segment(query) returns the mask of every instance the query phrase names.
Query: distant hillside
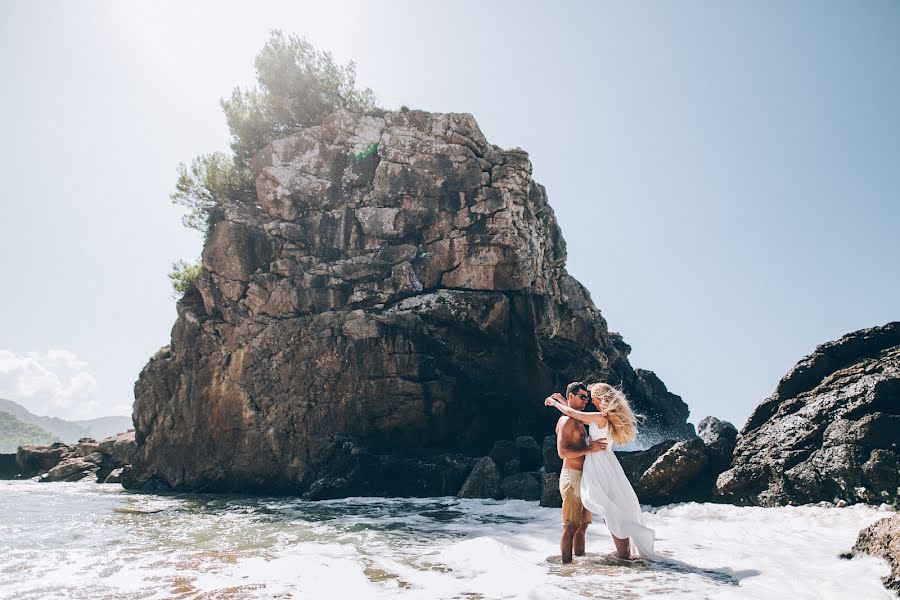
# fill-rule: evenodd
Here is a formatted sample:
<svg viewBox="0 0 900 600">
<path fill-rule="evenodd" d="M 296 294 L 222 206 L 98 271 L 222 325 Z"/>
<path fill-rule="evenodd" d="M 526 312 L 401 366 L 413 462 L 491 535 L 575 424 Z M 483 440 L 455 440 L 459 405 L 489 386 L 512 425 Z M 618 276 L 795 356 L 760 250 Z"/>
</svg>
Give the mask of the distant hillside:
<svg viewBox="0 0 900 600">
<path fill-rule="evenodd" d="M 72 443 L 83 437 L 92 437 L 96 439 L 100 439 L 117 433 L 124 432 L 133 427 L 131 418 L 124 416 L 112 416 L 80 421 L 69 421 L 54 417 L 41 416 L 35 415 L 17 403 L 6 399 L 0 399 L 0 411 L 6 412 L 23 422 L 34 425 L 51 434 L 55 440 Z"/>
<path fill-rule="evenodd" d="M 120 433 L 125 432 L 133 427 L 131 416 L 107 416 L 88 420 L 82 420 L 71 422 L 88 429 L 90 436 L 98 440 Z"/>
<path fill-rule="evenodd" d="M 0 411 L 0 453 L 15 453 L 20 445 L 29 444 L 49 444 L 55 441 L 54 436 L 48 432 L 33 424 L 25 422 L 4 411 Z"/>
<path fill-rule="evenodd" d="M 79 438 L 89 436 L 89 431 L 86 427 L 58 418 L 35 415 L 17 403 L 9 400 L 0 399 L 0 411 L 6 412 L 14 416 L 21 421 L 35 425 L 53 435 L 56 440 L 67 442 L 76 442 Z"/>
</svg>

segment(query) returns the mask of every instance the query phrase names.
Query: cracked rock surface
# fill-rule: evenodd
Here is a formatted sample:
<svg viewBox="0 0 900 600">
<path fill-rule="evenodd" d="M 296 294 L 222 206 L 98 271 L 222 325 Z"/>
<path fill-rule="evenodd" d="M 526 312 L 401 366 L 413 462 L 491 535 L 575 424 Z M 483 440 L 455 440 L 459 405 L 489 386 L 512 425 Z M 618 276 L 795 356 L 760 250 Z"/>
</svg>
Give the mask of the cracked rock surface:
<svg viewBox="0 0 900 600">
<path fill-rule="evenodd" d="M 633 369 L 626 358 L 631 348 L 609 328 L 584 287 L 565 271 L 566 247 L 544 188 L 532 180 L 529 157 L 522 149 L 503 150 L 487 142 L 472 116 L 414 111 L 365 116 L 338 110 L 322 124 L 269 144 L 253 158 L 258 202 L 228 205 L 204 246 L 201 273 L 180 302 L 170 344 L 159 351 L 144 368 L 135 387 L 134 418 L 138 451 L 124 484 L 129 487 L 310 493 L 316 498 L 368 493 L 414 495 L 455 494 L 475 462 L 457 456 L 483 456 L 495 441 L 529 434 L 541 440 L 558 418 L 542 405 L 542 398 L 573 380 L 608 381 L 623 387 L 658 439 L 693 436 L 686 405 L 651 372 Z M 365 464 L 379 464 L 398 484 L 362 476 Z"/>
<path fill-rule="evenodd" d="M 891 322 L 884 326 L 861 330 L 820 346 L 783 377 L 774 394 L 758 406 L 738 436 L 731 468 L 720 475 L 717 481 L 717 491 L 730 500 L 767 506 L 843 500 L 849 503 L 896 504 L 900 498 L 900 339 L 900 322 Z"/>
</svg>

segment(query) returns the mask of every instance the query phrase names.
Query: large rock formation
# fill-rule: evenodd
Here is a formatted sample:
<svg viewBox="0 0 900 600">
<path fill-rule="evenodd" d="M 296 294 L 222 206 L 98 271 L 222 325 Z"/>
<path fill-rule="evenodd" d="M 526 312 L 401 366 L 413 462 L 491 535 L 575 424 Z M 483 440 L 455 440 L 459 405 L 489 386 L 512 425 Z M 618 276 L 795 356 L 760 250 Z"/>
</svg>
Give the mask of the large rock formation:
<svg viewBox="0 0 900 600">
<path fill-rule="evenodd" d="M 848 502 L 897 503 L 900 496 L 900 345 L 900 322 L 893 322 L 881 327 L 861 330 L 820 346 L 784 376 L 773 395 L 757 408 L 739 435 L 731 468 L 718 477 L 717 490 L 730 500 L 768 506 L 789 503 L 843 500 Z"/>
<path fill-rule="evenodd" d="M 527 153 L 489 145 L 471 115 L 410 112 L 358 115 L 338 110 L 322 124 L 268 145 L 254 157 L 258 203 L 226 205 L 204 248 L 201 273 L 180 302 L 170 344 L 152 358 L 136 382 L 134 414 L 139 449 L 125 485 L 134 488 L 168 487 L 182 489 L 303 492 L 316 489 L 315 498 L 353 493 L 427 493 L 434 485 L 393 489 L 389 482 L 347 481 L 343 473 L 371 454 L 387 465 L 394 456 L 417 461 L 454 451 L 482 457 L 496 440 L 547 434 L 558 416 L 540 401 L 573 379 L 620 384 L 660 436 L 691 437 L 687 406 L 650 372 L 632 369 L 627 359 L 630 348 L 608 326 L 585 289 L 565 271 L 566 247 L 543 187 L 533 181 Z M 345 463 L 348 442 L 356 452 L 353 465 Z"/>
</svg>

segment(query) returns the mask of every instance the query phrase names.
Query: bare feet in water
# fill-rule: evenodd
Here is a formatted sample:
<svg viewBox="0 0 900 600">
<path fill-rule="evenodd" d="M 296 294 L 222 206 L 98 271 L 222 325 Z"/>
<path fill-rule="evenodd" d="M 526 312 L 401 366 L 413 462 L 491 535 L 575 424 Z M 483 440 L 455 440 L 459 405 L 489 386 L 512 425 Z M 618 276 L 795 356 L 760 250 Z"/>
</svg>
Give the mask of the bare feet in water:
<svg viewBox="0 0 900 600">
<path fill-rule="evenodd" d="M 622 539 L 612 536 L 615 544 L 617 557 L 624 560 L 628 560 L 631 558 L 630 549 L 630 544 L 628 538 Z"/>
</svg>

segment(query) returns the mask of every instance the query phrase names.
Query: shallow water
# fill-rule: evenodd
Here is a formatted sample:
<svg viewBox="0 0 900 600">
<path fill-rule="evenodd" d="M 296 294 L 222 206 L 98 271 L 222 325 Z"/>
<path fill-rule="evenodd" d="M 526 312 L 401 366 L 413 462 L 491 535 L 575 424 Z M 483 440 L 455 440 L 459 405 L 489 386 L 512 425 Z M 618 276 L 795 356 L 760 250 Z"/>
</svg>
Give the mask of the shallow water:
<svg viewBox="0 0 900 600">
<path fill-rule="evenodd" d="M 223 495 L 150 495 L 129 493 L 117 485 L 0 480 L 0 598 L 389 598 L 423 599 L 560 598 L 858 598 L 895 598 L 880 585 L 889 568 L 883 561 L 866 557 L 844 560 L 838 555 L 849 550 L 859 530 L 889 513 L 869 506 L 753 508 L 691 503 L 648 510 L 647 523 L 657 531 L 657 551 L 674 561 L 666 565 L 617 560 L 607 530 L 599 523 L 588 529 L 588 554 L 571 565 L 562 565 L 558 557 L 559 511 L 523 501 L 358 498 L 324 502 Z"/>
</svg>

